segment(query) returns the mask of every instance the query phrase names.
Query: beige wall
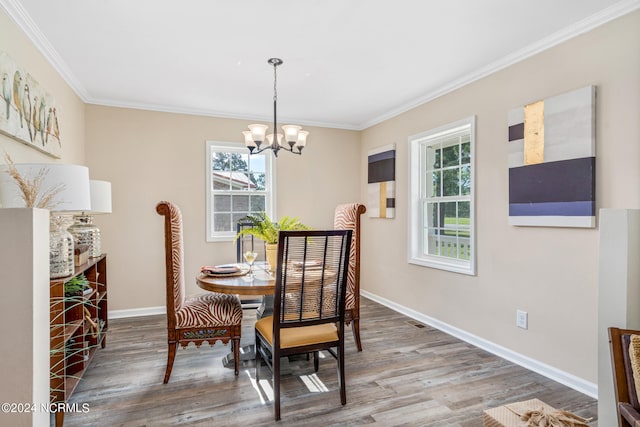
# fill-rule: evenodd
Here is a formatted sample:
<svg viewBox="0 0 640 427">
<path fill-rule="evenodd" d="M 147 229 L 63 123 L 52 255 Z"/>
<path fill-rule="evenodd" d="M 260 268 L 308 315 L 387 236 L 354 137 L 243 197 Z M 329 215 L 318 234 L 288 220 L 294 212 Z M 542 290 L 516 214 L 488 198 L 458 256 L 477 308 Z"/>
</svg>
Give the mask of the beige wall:
<svg viewBox="0 0 640 427">
<path fill-rule="evenodd" d="M 507 113 L 512 108 L 587 85 L 597 85 L 597 208 L 640 208 L 640 43 L 640 12 L 636 12 L 505 69 L 363 132 L 361 195 L 366 196 L 365 155 L 368 149 L 392 142 L 397 143 L 397 217 L 393 220 L 365 218 L 363 226 L 362 286 L 365 290 L 526 356 L 592 382 L 597 383 L 598 229 L 516 227 L 508 225 Z M 471 116 L 476 115 L 476 170 L 477 276 L 473 277 L 407 264 L 408 136 Z M 518 329 L 515 325 L 517 308 L 529 312 L 529 330 Z"/>
<path fill-rule="evenodd" d="M 0 7 L 0 50 L 4 51 L 19 65 L 35 78 L 53 97 L 58 105 L 60 129 L 62 144 L 62 159 L 57 159 L 4 135 L 0 133 L 0 163 L 4 164 L 4 155 L 6 151 L 16 163 L 50 163 L 57 162 L 61 163 L 84 164 L 85 160 L 84 143 L 85 120 L 84 115 L 84 103 L 66 83 L 34 46 L 21 30 L 14 23 Z"/>
<path fill-rule="evenodd" d="M 0 323 L 9 327 L 19 323 L 23 331 L 15 342 L 3 343 L 3 385 L 0 389 L 3 401 L 44 403 L 49 401 L 49 315 L 48 311 L 49 299 L 48 212 L 43 210 L 12 209 L 3 211 L 0 229 L 0 243 L 4 251 L 0 256 L 2 267 L 0 275 L 0 285 L 5 291 L 0 299 L 4 302 L 0 310 Z M 56 159 L 0 133 L 0 164 L 4 164 L 5 152 L 17 163 L 84 163 L 84 104 L 0 7 L 0 48 L 39 82 L 55 99 L 58 107 L 62 144 L 62 159 Z M 18 426 L 44 425 L 50 420 L 46 413 L 39 411 L 33 414 L 2 415 L 3 423 Z"/>
<path fill-rule="evenodd" d="M 596 382 L 598 296 L 597 291 L 598 229 L 534 228 L 510 227 L 507 223 L 507 111 L 514 107 L 590 84 L 597 85 L 597 201 L 599 208 L 640 208 L 640 78 L 640 12 L 636 12 L 362 132 L 312 128 L 308 146 L 302 158 L 283 153 L 278 160 L 278 215 L 297 215 L 314 227 L 331 227 L 333 206 L 344 201 L 366 201 L 366 150 L 392 142 L 397 143 L 397 208 L 394 220 L 363 219 L 362 289 L 591 382 Z M 109 256 L 110 310 L 122 310 L 164 306 L 164 279 L 162 218 L 155 213 L 155 204 L 164 198 L 180 205 L 184 214 L 187 271 L 194 272 L 203 264 L 227 262 L 235 256 L 232 243 L 205 243 L 204 173 L 204 140 L 241 141 L 239 131 L 249 122 L 204 117 L 84 105 L 4 12 L 0 12 L 0 47 L 48 88 L 60 106 L 64 157 L 59 161 L 0 134 L 0 149 L 9 153 L 16 162 L 43 162 L 86 163 L 93 178 L 112 181 L 114 213 L 96 218 Z M 473 277 L 406 264 L 408 136 L 472 115 L 477 115 L 476 186 L 478 274 Z M 529 311 L 529 329 L 525 331 L 515 327 L 515 309 Z M 199 292 L 192 280 L 187 280 L 189 293 Z"/>
<path fill-rule="evenodd" d="M 103 240 L 103 250 L 108 253 L 110 311 L 165 306 L 163 219 L 155 211 L 156 204 L 163 199 L 177 204 L 183 212 L 187 292 L 192 294 L 200 291 L 193 278 L 201 266 L 235 261 L 235 245 L 231 242 L 207 243 L 205 239 L 205 140 L 242 142 L 241 132 L 249 123 L 244 121 L 88 105 L 86 113 L 87 141 L 85 146 L 92 178 L 110 181 L 112 185 L 113 213 L 97 217 L 95 222 L 100 226 Z M 316 228 L 332 228 L 333 208 L 339 203 L 359 200 L 360 149 L 358 132 L 309 127 L 311 134 L 303 155 L 298 157 L 282 151 L 277 160 L 277 216 L 299 216 L 302 221 Z"/>
</svg>

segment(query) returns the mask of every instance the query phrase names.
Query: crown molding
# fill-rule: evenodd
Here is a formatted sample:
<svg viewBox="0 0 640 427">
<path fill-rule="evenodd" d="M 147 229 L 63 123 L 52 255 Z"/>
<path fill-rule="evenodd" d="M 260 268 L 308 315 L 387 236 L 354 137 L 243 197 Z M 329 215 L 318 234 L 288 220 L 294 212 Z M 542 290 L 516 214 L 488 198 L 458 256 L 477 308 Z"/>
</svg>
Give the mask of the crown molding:
<svg viewBox="0 0 640 427">
<path fill-rule="evenodd" d="M 0 0 L 0 4 L 14 22 L 26 35 L 50 64 L 59 74 L 84 103 L 111 107 L 124 108 L 181 114 L 233 119 L 269 122 L 272 118 L 267 116 L 261 117 L 202 109 L 192 108 L 184 108 L 165 105 L 138 103 L 127 103 L 110 99 L 92 97 L 86 90 L 38 27 L 18 0 Z M 281 116 L 280 120 L 294 122 L 300 125 L 351 130 L 361 130 L 357 125 L 338 123 L 294 120 Z"/>
<path fill-rule="evenodd" d="M 292 120 L 302 125 L 360 131 L 390 119 L 494 73 L 517 63 L 568 40 L 634 11 L 640 9 L 640 0 L 623 0 L 601 11 L 511 54 L 456 80 L 450 82 L 435 90 L 425 94 L 372 119 L 359 124 L 334 123 Z M 0 4 L 15 23 L 27 36 L 50 64 L 62 77 L 83 102 L 90 104 L 164 112 L 246 120 L 258 120 L 268 122 L 268 118 L 258 118 L 246 115 L 226 113 L 201 109 L 178 108 L 170 106 L 135 103 L 128 103 L 91 97 L 31 18 L 18 0 L 0 0 Z"/>
<path fill-rule="evenodd" d="M 141 110 L 190 115 L 212 117 L 216 118 L 244 120 L 256 122 L 272 123 L 274 116 L 260 116 L 244 114 L 237 114 L 206 109 L 188 108 L 156 104 L 134 103 L 128 103 L 109 99 L 89 98 L 85 103 L 101 106 L 135 109 Z M 362 130 L 359 126 L 346 123 L 337 123 L 327 122 L 307 121 L 283 116 L 278 118 L 278 123 L 294 123 L 301 126 L 319 127 L 358 131 Z"/>
<path fill-rule="evenodd" d="M 605 24 L 615 19 L 640 9 L 640 0 L 623 0 L 605 9 L 530 45 L 460 78 L 452 81 L 438 89 L 413 100 L 371 120 L 363 123 L 359 126 L 360 131 L 385 121 L 467 85 L 526 59 L 546 50 Z"/>
<path fill-rule="evenodd" d="M 55 49 L 50 43 L 23 7 L 18 0 L 0 0 L 0 4 L 5 10 L 10 17 L 25 34 L 50 64 L 61 76 L 82 101 L 86 103 L 89 98 L 87 92 Z"/>
</svg>

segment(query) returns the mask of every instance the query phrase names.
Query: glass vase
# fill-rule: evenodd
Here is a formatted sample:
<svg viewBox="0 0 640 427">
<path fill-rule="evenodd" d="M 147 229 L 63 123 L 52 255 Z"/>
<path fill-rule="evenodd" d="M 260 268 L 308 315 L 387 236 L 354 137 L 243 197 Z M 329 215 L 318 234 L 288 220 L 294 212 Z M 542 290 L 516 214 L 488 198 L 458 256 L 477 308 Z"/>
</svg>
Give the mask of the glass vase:
<svg viewBox="0 0 640 427">
<path fill-rule="evenodd" d="M 99 228 L 93 224 L 93 217 L 90 215 L 74 215 L 74 223 L 67 229 L 74 239 L 74 243 L 76 247 L 83 245 L 88 246 L 88 257 L 97 257 L 102 254 L 101 245 L 101 237 Z"/>
<path fill-rule="evenodd" d="M 58 216 L 52 216 L 50 222 L 50 278 L 58 278 L 70 276 L 74 273 L 74 247 L 73 236 L 68 232 L 64 226 L 62 217 Z"/>
</svg>

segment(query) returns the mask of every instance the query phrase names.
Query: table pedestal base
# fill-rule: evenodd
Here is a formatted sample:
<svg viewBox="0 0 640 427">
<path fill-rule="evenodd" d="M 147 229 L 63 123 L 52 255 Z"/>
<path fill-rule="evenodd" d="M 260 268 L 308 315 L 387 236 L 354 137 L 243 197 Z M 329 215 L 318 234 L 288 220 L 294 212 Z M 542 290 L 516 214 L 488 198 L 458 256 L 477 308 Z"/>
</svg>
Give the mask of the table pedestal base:
<svg viewBox="0 0 640 427">
<path fill-rule="evenodd" d="M 261 319 L 262 317 L 269 316 L 273 315 L 274 297 L 273 295 L 265 295 L 262 299 L 260 306 L 256 310 L 256 319 Z"/>
<path fill-rule="evenodd" d="M 248 345 L 240 348 L 240 364 L 244 365 L 251 361 L 250 366 L 255 366 L 255 345 Z M 225 356 L 222 360 L 223 365 L 225 368 L 234 369 L 234 356 L 233 351 Z M 289 357 L 281 357 L 280 366 L 281 374 L 285 374 L 290 373 L 289 361 Z"/>
</svg>

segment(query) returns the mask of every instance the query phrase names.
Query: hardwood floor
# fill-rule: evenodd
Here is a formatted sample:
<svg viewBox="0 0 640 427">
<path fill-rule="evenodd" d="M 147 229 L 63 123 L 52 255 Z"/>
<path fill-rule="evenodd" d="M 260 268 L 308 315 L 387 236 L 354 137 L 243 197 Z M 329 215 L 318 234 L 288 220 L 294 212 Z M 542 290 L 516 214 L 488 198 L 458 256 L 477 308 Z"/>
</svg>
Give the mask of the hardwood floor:
<svg viewBox="0 0 640 427">
<path fill-rule="evenodd" d="M 504 404 L 534 398 L 593 420 L 591 426 L 597 426 L 597 401 L 580 393 L 479 349 L 428 326 L 423 325 L 363 297 L 361 311 L 361 331 L 363 352 L 359 353 L 349 332 L 346 349 L 347 404 L 341 407 L 334 359 L 330 356 L 321 361 L 317 378 L 313 373 L 313 363 L 302 358 L 290 362 L 291 373 L 282 377 L 282 420 L 278 425 L 331 426 L 482 426 L 482 410 Z M 268 402 L 270 373 L 266 367 L 262 368 L 260 385 L 255 385 L 253 368 L 248 361 L 236 379 L 232 370 L 222 367 L 221 359 L 231 349 L 218 343 L 213 347 L 203 345 L 199 350 L 192 346 L 178 351 L 170 382 L 162 385 L 167 353 L 165 316 L 111 320 L 106 348 L 98 352 L 70 402 L 89 405 L 89 412 L 66 413 L 64 426 L 261 426 L 274 425 L 272 405 Z M 252 343 L 255 310 L 245 310 L 242 345 Z M 329 391 L 313 392 L 308 390 L 325 388 Z"/>
</svg>

